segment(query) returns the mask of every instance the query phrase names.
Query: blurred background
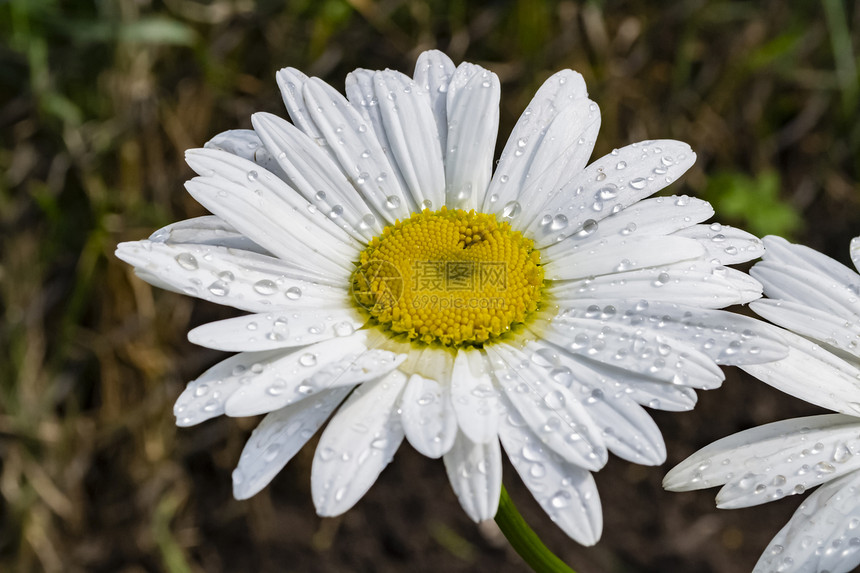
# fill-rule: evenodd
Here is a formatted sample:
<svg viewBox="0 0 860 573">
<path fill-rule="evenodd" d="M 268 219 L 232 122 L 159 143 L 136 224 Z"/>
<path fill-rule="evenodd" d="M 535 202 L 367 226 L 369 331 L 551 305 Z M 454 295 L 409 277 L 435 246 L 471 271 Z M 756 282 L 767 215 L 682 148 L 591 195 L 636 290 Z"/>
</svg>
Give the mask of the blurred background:
<svg viewBox="0 0 860 573">
<path fill-rule="evenodd" d="M 357 507 L 338 519 L 319 519 L 309 501 L 311 444 L 265 490 L 248 502 L 232 500 L 230 473 L 256 420 L 220 418 L 189 429 L 176 429 L 171 406 L 188 381 L 225 355 L 192 346 L 184 337 L 191 326 L 229 316 L 231 311 L 153 288 L 136 279 L 112 254 L 118 241 L 140 239 L 169 222 L 204 213 L 182 188 L 190 173 L 182 154 L 228 128 L 249 128 L 253 111 L 283 112 L 274 71 L 292 65 L 341 87 L 352 68 L 395 68 L 411 74 L 419 51 L 434 48 L 493 69 L 503 82 L 500 146 L 537 87 L 554 71 L 568 67 L 582 72 L 604 118 L 594 157 L 643 138 L 675 138 L 691 143 L 699 162 L 668 192 L 691 194 L 713 202 L 720 220 L 759 234 L 781 234 L 847 262 L 848 240 L 860 232 L 860 123 L 858 113 L 860 3 L 825 0 L 818 2 L 677 0 L 591 1 L 302 0 L 284 3 L 271 0 L 0 0 L 0 495 L 0 571 L 136 572 L 527 571 L 493 526 L 475 526 L 459 508 L 440 462 L 422 458 L 406 445 Z M 668 444 L 669 460 L 663 467 L 641 467 L 614 459 L 596 477 L 606 517 L 603 539 L 595 548 L 578 547 L 548 520 L 507 465 L 504 481 L 521 510 L 552 550 L 580 572 L 746 572 L 802 499 L 792 498 L 757 508 L 722 512 L 714 508 L 714 490 L 669 495 L 659 487 L 664 472 L 696 449 L 733 431 L 816 410 L 731 370 L 722 389 L 702 394 L 695 412 L 655 415 Z"/>
</svg>

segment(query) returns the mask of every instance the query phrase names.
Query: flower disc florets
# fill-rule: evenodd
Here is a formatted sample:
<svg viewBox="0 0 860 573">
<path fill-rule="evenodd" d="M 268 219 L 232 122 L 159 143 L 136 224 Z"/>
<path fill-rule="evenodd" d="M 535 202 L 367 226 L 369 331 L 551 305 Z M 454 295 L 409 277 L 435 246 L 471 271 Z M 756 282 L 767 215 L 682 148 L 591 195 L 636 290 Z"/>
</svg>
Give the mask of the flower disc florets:
<svg viewBox="0 0 860 573">
<path fill-rule="evenodd" d="M 361 254 L 352 285 L 354 298 L 379 325 L 391 332 L 425 344 L 440 343 L 445 346 L 479 345 L 504 335 L 539 308 L 544 273 L 540 263 L 540 254 L 531 240 L 512 230 L 507 222 L 499 222 L 492 214 L 443 209 L 435 212 L 424 211 L 385 228 L 380 236 L 374 238 Z"/>
</svg>

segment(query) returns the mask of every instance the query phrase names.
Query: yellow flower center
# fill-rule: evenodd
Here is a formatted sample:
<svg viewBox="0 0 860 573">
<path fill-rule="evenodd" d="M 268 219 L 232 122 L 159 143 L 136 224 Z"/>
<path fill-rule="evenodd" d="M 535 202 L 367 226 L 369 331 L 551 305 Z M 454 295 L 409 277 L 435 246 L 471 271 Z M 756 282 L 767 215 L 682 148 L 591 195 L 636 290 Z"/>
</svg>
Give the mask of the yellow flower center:
<svg viewBox="0 0 860 573">
<path fill-rule="evenodd" d="M 507 222 L 499 223 L 493 215 L 461 210 L 449 210 L 443 207 L 440 211 L 416 213 L 409 218 L 384 228 L 382 234 L 372 240 L 361 254 L 352 284 L 352 292 L 357 303 L 368 311 L 374 321 L 384 329 L 424 344 L 439 343 L 445 346 L 478 346 L 504 335 L 538 309 L 544 273 L 540 263 L 540 254 L 531 240 L 512 230 Z"/>
</svg>

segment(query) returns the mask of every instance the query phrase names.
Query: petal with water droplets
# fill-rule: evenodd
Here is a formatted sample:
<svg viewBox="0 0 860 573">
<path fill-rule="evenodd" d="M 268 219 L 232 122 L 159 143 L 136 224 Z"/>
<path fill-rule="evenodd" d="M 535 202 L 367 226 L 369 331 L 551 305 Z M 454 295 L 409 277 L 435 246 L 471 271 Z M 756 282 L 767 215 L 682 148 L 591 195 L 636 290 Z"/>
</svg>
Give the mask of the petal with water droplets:
<svg viewBox="0 0 860 573">
<path fill-rule="evenodd" d="M 406 376 L 397 370 L 374 382 L 362 385 L 353 392 L 331 420 L 320 439 L 313 462 L 311 475 L 312 495 L 317 512 L 321 516 L 335 516 L 347 511 L 367 492 L 383 469 L 390 462 L 404 437 L 397 408 L 400 395 L 406 383 Z"/>
<path fill-rule="evenodd" d="M 447 97 L 448 87 L 456 68 L 450 58 L 442 52 L 437 50 L 429 50 L 420 54 L 417 60 L 413 77 L 416 83 L 428 93 L 439 136 L 440 147 L 443 157 L 446 149 L 448 127 L 447 112 Z"/>
<path fill-rule="evenodd" d="M 439 458 L 451 448 L 457 433 L 457 420 L 452 408 L 450 393 L 447 382 L 444 386 L 435 380 L 412 374 L 403 393 L 401 405 L 403 430 L 409 442 L 417 451 L 430 458 Z"/>
<path fill-rule="evenodd" d="M 450 208 L 474 209 L 482 204 L 491 176 L 499 119 L 500 84 L 497 75 L 476 65 L 464 62 L 456 70 L 450 83 L 447 95 L 447 108 L 448 126 L 447 147 L 444 154 L 446 178 L 446 205 Z"/>
<path fill-rule="evenodd" d="M 322 425 L 332 412 L 344 399 L 350 391 L 349 386 L 325 391 L 302 401 L 267 414 L 252 433 L 243 450 L 237 467 L 232 474 L 234 497 L 239 500 L 248 499 L 263 489 L 303 446 Z"/>
<path fill-rule="evenodd" d="M 599 221 L 645 197 L 652 195 L 682 175 L 695 161 L 695 154 L 686 143 L 670 140 L 656 140 L 633 144 L 617 150 L 597 160 L 575 176 L 545 201 L 528 230 L 534 236 L 536 245 L 541 248 L 549 245 L 563 237 L 579 232 L 588 220 Z M 553 217 L 564 215 L 570 223 L 561 230 L 547 229 L 539 225 L 544 216 Z"/>
<path fill-rule="evenodd" d="M 225 151 L 253 162 L 282 179 L 286 179 L 274 156 L 270 153 L 257 133 L 253 130 L 237 129 L 220 133 L 204 144 L 204 148 Z"/>
<path fill-rule="evenodd" d="M 590 470 L 599 470 L 606 462 L 608 457 L 600 429 L 576 397 L 566 387 L 548 384 L 547 378 L 535 369 L 523 352 L 509 345 L 496 344 L 486 349 L 494 367 L 493 376 L 523 420 L 547 447 L 569 462 Z"/>
<path fill-rule="evenodd" d="M 318 210 L 362 243 L 381 233 L 382 228 L 378 219 L 345 176 L 329 154 L 325 153 L 319 145 L 289 123 L 278 117 L 267 113 L 257 113 L 252 116 L 252 123 L 266 145 L 276 156 L 278 162 L 285 174 L 285 178 L 308 202 L 307 210 Z"/>
<path fill-rule="evenodd" d="M 753 235 L 742 230 L 717 223 L 709 225 L 695 225 L 675 232 L 674 236 L 686 237 L 698 240 L 705 248 L 707 252 L 705 258 L 709 260 L 716 260 L 722 265 L 729 265 L 743 263 L 761 257 L 765 251 L 762 241 Z"/>
<path fill-rule="evenodd" d="M 653 267 L 660 267 L 699 258 L 704 254 L 705 250 L 699 242 L 694 240 L 671 236 L 638 237 L 629 239 L 616 236 L 586 251 L 576 251 L 550 259 L 544 266 L 547 280 L 574 280 Z"/>
<path fill-rule="evenodd" d="M 170 224 L 154 232 L 148 239 L 153 242 L 164 243 L 175 245 L 182 244 L 209 245 L 254 252 L 263 255 L 272 256 L 269 252 L 238 231 L 231 225 L 217 216 L 202 216 Z"/>
<path fill-rule="evenodd" d="M 474 443 L 463 434 L 459 432 L 451 450 L 444 455 L 443 460 L 450 483 L 463 509 L 472 520 L 476 522 L 493 518 L 496 514 L 501 493 L 502 477 L 501 447 L 497 438 L 485 443 Z"/>
<path fill-rule="evenodd" d="M 548 449 L 514 411 L 511 415 L 504 415 L 499 427 L 501 442 L 514 467 L 539 504 L 553 521 L 571 538 L 586 546 L 594 545 L 601 537 L 603 521 L 599 495 L 591 473 L 575 464 L 566 461 Z"/>
<path fill-rule="evenodd" d="M 855 472 L 820 487 L 804 501 L 789 521 L 772 540 L 754 568 L 753 573 L 765 573 L 782 570 L 845 573 L 854 569 L 860 562 L 860 540 L 856 531 L 860 521 L 860 472 Z"/>
<path fill-rule="evenodd" d="M 725 484 L 717 496 L 717 505 L 722 508 L 746 507 L 801 493 L 815 486 L 860 468 L 860 419 L 839 414 L 827 414 L 781 421 L 756 427 L 719 440 L 700 450 L 671 470 L 664 479 L 664 487 L 675 492 L 699 489 Z"/>
<path fill-rule="evenodd" d="M 245 375 L 248 379 L 226 402 L 225 411 L 228 416 L 250 416 L 269 412 L 287 405 L 333 385 L 344 385 L 355 384 L 381 376 L 395 368 L 402 361 L 402 357 L 390 352 L 383 356 L 377 356 L 373 368 L 354 369 L 350 367 L 358 362 L 367 351 L 367 339 L 365 331 L 359 331 L 352 335 L 328 340 L 293 350 L 275 362 L 264 366 L 262 370 Z"/>
<path fill-rule="evenodd" d="M 309 106 L 309 112 L 325 140 L 340 164 L 343 171 L 360 194 L 375 213 L 389 223 L 409 217 L 409 204 L 404 190 L 396 178 L 391 175 L 392 167 L 381 147 L 379 140 L 365 118 L 340 94 L 330 86 L 315 78 L 311 78 L 305 85 L 304 94 Z"/>
<path fill-rule="evenodd" d="M 497 438 L 498 416 L 498 391 L 494 388 L 488 365 L 482 353 L 475 349 L 459 349 L 455 358 L 451 378 L 451 399 L 460 429 L 472 442 L 487 443 Z"/>
<path fill-rule="evenodd" d="M 367 321 L 355 309 L 345 303 L 343 306 L 331 308 L 310 307 L 298 309 L 288 313 L 270 312 L 253 314 L 214 322 L 199 326 L 188 333 L 188 338 L 192 343 L 209 348 L 234 352 L 245 351 L 254 351 L 303 346 L 341 336 L 349 336 Z M 256 289 L 266 292 L 276 286 L 270 281 L 255 285 Z"/>
<path fill-rule="evenodd" d="M 778 331 L 789 346 L 789 355 L 785 358 L 771 363 L 741 365 L 740 367 L 760 380 L 784 392 L 813 404 L 835 411 L 856 416 L 860 415 L 860 369 L 811 341 L 784 330 Z"/>
<path fill-rule="evenodd" d="M 298 269 L 279 259 L 246 251 L 201 245 L 155 243 L 148 241 L 119 243 L 116 253 L 117 257 L 134 266 L 144 280 L 156 279 L 158 286 L 168 285 L 172 290 L 213 302 L 252 312 L 280 311 L 308 306 L 340 306 L 346 302 L 346 284 L 326 276 L 310 273 L 303 269 Z M 266 288 L 262 294 L 255 285 L 274 283 L 276 289 Z"/>
</svg>

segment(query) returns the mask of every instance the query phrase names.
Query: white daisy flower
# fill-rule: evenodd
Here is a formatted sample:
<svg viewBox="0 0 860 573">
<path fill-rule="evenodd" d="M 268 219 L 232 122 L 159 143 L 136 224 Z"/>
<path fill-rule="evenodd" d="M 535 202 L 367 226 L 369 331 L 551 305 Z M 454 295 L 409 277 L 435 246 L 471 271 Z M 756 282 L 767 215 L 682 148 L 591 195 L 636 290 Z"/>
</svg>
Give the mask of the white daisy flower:
<svg viewBox="0 0 860 573">
<path fill-rule="evenodd" d="M 249 440 L 233 476 L 235 497 L 247 499 L 265 486 L 337 409 L 320 438 L 311 474 L 313 500 L 320 516 L 338 515 L 353 506 L 371 486 L 405 438 L 426 457 L 443 458 L 453 488 L 467 514 L 477 522 L 495 516 L 501 487 L 501 447 L 539 503 L 569 536 L 586 545 L 598 541 L 603 519 L 592 472 L 605 465 L 608 451 L 639 464 L 662 464 L 666 452 L 659 430 L 642 407 L 684 411 L 695 406 L 695 388 L 716 388 L 724 378 L 718 364 L 744 364 L 783 357 L 784 345 L 754 320 L 713 309 L 760 298 L 761 284 L 726 265 L 758 258 L 763 250 L 755 236 L 717 224 L 699 225 L 714 213 L 708 203 L 684 196 L 645 199 L 681 176 L 696 159 L 687 144 L 669 140 L 642 142 L 617 150 L 587 166 L 601 119 L 580 75 L 565 69 L 546 81 L 518 121 L 493 174 L 500 88 L 496 74 L 469 62 L 457 66 L 435 50 L 420 55 L 413 78 L 394 71 L 357 70 L 347 77 L 346 98 L 318 79 L 287 67 L 276 74 L 292 123 L 265 112 L 252 116 L 253 129 L 225 132 L 186 156 L 198 176 L 185 184 L 190 194 L 215 215 L 180 222 L 156 232 L 149 240 L 121 244 L 116 253 L 149 283 L 253 313 L 192 329 L 188 339 L 209 348 L 238 352 L 193 380 L 174 406 L 179 426 L 189 426 L 221 414 L 240 416 L 267 414 Z"/>
<path fill-rule="evenodd" d="M 787 393 L 837 413 L 785 420 L 742 431 L 699 450 L 668 473 L 663 486 L 672 491 L 684 491 L 724 485 L 716 497 L 719 508 L 740 508 L 764 503 L 825 484 L 808 497 L 774 539 L 756 564 L 754 572 L 846 572 L 860 565 L 860 430 L 860 274 L 807 247 L 791 244 L 779 237 L 765 237 L 765 259 L 753 267 L 751 274 L 763 283 L 767 299 L 751 304 L 756 313 L 789 330 L 780 332 L 789 345 L 788 357 L 766 364 L 741 366 L 759 379 Z M 855 266 L 860 270 L 860 236 L 851 242 L 851 256 Z"/>
</svg>

